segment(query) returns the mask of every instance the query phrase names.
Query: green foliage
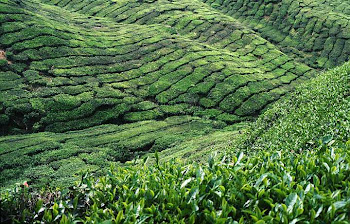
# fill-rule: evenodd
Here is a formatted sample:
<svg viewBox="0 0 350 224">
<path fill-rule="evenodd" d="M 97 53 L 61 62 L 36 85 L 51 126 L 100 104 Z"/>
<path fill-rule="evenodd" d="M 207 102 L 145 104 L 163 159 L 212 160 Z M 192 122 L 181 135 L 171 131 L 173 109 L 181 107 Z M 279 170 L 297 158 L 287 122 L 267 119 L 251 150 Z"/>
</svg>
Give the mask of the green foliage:
<svg viewBox="0 0 350 224">
<path fill-rule="evenodd" d="M 0 198 L 0 222 L 37 223 L 296 223 L 346 223 L 350 220 L 349 95 L 349 64 L 320 76 L 301 86 L 291 95 L 284 96 L 313 75 L 315 68 L 333 67 L 349 60 L 349 6 L 341 1 L 275 0 L 255 1 L 203 0 L 207 5 L 197 0 L 166 1 L 144 0 L 117 1 L 113 0 L 42 0 L 16 1 L 0 0 L 0 135 L 31 133 L 24 135 L 11 135 L 0 138 L 0 187 L 7 188 L 17 182 L 29 181 L 30 186 L 17 186 L 12 190 L 2 192 Z M 228 149 L 235 150 L 229 158 L 219 161 L 212 156 L 206 164 L 199 163 L 215 148 L 223 153 Z M 257 117 L 263 110 L 268 110 L 244 134 L 245 122 Z M 88 170 L 93 176 L 86 174 L 78 184 L 68 190 L 48 189 L 47 187 L 69 187 Z M 154 151 L 155 159 L 140 164 L 138 158 Z M 185 164 L 179 160 L 163 163 L 173 157 L 182 158 L 191 164 Z M 37 188 L 43 186 L 47 189 L 39 193 Z"/>
<path fill-rule="evenodd" d="M 207 135 L 226 126 L 223 122 L 201 119 L 197 117 L 183 116 L 173 116 L 161 121 L 151 120 L 119 125 L 102 125 L 87 129 L 64 133 L 54 133 L 44 132 L 26 135 L 17 135 L 2 137 L 0 139 L 0 187 L 3 188 L 7 187 L 18 181 L 26 181 L 37 188 L 46 185 L 63 187 L 71 185 L 77 178 L 76 174 L 83 170 L 98 171 L 100 168 L 102 171 L 113 163 L 120 162 L 125 162 L 129 160 L 136 159 L 146 153 L 163 150 L 173 145 L 181 146 L 183 142 L 188 142 L 195 138 Z M 186 148 L 189 150 L 201 150 L 201 145 Z M 2 122 L 8 122 L 8 118 L 0 116 Z M 78 121 L 74 125 L 78 127 L 85 124 Z M 60 126 L 51 128 L 64 128 L 64 122 Z M 101 118 L 96 118 L 96 120 L 101 120 Z M 90 120 L 86 122 L 94 122 Z M 147 113 L 150 111 L 143 111 Z"/>
<path fill-rule="evenodd" d="M 342 66 L 327 72 L 321 74 L 317 77 L 297 87 L 296 91 L 280 100 L 272 106 L 273 107 L 265 112 L 251 128 L 245 139 L 245 147 L 256 150 L 269 148 L 272 149 L 305 150 L 318 144 L 318 140 L 319 136 L 329 136 L 334 139 L 339 139 L 344 142 L 350 138 L 350 106 L 350 84 L 350 64 L 347 63 Z"/>
<path fill-rule="evenodd" d="M 0 19 L 0 36 L 1 48 L 6 54 L 6 60 L 2 60 L 0 90 L 0 102 L 4 107 L 0 114 L 6 114 L 7 120 L 1 134 L 29 133 L 42 131 L 61 132 L 77 130 L 107 123 L 116 123 L 121 124 L 155 119 L 164 121 L 168 116 L 189 115 L 195 114 L 206 119 L 219 120 L 231 124 L 243 120 L 249 120 L 281 95 L 292 90 L 295 85 L 305 77 L 309 77 L 313 70 L 307 66 L 293 60 L 255 32 L 240 24 L 234 19 L 221 13 L 198 1 L 139 1 L 133 0 L 130 4 L 126 1 L 98 0 L 93 2 L 84 0 L 78 2 L 70 0 L 60 1 L 46 1 L 33 0 L 25 2 L 0 2 L 0 10 L 6 12 Z M 343 56 L 342 47 L 346 48 L 346 41 L 335 41 L 336 47 L 330 53 L 334 59 Z M 228 114 L 225 119 L 216 119 L 218 114 Z M 216 1 L 215 6 L 222 5 L 224 1 Z M 276 93 L 281 86 L 286 91 Z M 274 89 L 276 94 L 264 94 Z M 210 114 L 198 112 L 210 109 Z M 327 59 L 325 65 L 332 62 Z M 249 109 L 252 104 L 255 108 Z"/>
<path fill-rule="evenodd" d="M 306 1 L 275 0 L 253 1 L 203 0 L 208 6 L 196 0 L 183 0 L 179 1 L 49 0 L 14 1 L 0 0 L 0 41 L 1 45 L 0 72 L 0 130 L 2 135 L 38 132 L 33 134 L 0 137 L 0 187 L 7 187 L 16 182 L 28 181 L 31 188 L 21 186 L 0 195 L 1 222 L 15 221 L 33 223 L 70 223 L 74 222 L 97 223 L 133 223 L 137 222 L 174 223 L 346 223 L 349 219 L 349 83 L 349 64 L 327 73 L 300 87 L 291 96 L 283 97 L 301 83 L 312 76 L 315 68 L 333 67 L 349 60 L 349 6 L 340 0 Z M 220 162 L 212 158 L 205 164 L 198 164 L 215 146 L 221 150 L 241 147 L 244 152 Z M 67 187 L 79 178 L 79 173 L 89 171 L 96 176 L 84 176 L 80 184 L 70 190 L 34 193 L 30 191 L 44 185 Z M 137 158 L 151 152 L 157 151 L 155 161 L 134 166 L 118 166 L 109 171 L 108 166 Z M 234 141 L 242 138 L 240 122 L 253 119 L 282 96 L 282 99 L 264 114 L 247 132 L 241 146 Z M 166 159 L 180 157 L 192 162 L 189 166 L 178 161 L 162 164 Z"/>
<path fill-rule="evenodd" d="M 292 1 L 288 0 L 257 1 L 253 0 L 227 1 L 223 1 L 201 0 L 209 5 L 235 18 L 246 25 L 258 31 L 262 36 L 280 47 L 283 52 L 302 61 L 312 67 L 319 68 L 328 68 L 343 64 L 349 60 L 349 52 L 346 52 L 346 45 L 345 41 L 349 39 L 349 30 L 350 26 L 349 22 L 350 8 L 343 0 L 330 1 L 332 0 L 317 0 L 313 1 L 303 0 Z M 258 54 L 266 52 L 266 49 L 257 49 L 254 51 Z M 319 57 L 325 58 L 319 62 Z"/>
<path fill-rule="evenodd" d="M 160 163 L 150 166 L 140 164 L 133 167 L 113 167 L 106 176 L 96 178 L 85 174 L 79 183 L 68 192 L 64 191 L 57 193 L 54 200 L 48 201 L 45 197 L 53 193 L 47 192 L 36 194 L 30 193 L 26 187 L 17 187 L 13 190 L 2 193 L 0 201 L 1 213 L 7 217 L 20 222 L 37 223 L 70 223 L 78 221 L 84 223 L 136 223 L 140 222 L 157 223 L 292 223 L 300 221 L 308 221 L 312 223 L 334 222 L 346 224 L 350 217 L 348 212 L 350 208 L 350 153 L 350 142 L 342 144 L 338 147 L 333 147 L 331 142 L 327 140 L 317 148 L 311 148 L 299 154 L 287 150 L 277 151 L 261 151 L 249 156 L 241 152 L 227 161 L 219 161 L 214 157 L 210 157 L 208 162 L 202 165 L 194 164 L 184 165 L 176 161 Z M 158 154 L 155 155 L 158 162 Z"/>
</svg>

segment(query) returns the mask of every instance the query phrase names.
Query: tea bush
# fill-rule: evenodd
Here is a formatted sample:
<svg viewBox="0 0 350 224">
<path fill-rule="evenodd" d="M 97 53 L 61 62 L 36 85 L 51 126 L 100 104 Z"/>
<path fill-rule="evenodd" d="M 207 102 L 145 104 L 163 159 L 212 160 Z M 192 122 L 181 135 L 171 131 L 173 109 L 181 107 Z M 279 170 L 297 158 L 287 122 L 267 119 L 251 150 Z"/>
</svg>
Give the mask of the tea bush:
<svg viewBox="0 0 350 224">
<path fill-rule="evenodd" d="M 113 166 L 102 175 L 93 175 L 85 174 L 80 182 L 66 190 L 48 190 L 38 193 L 37 188 L 18 186 L 13 190 L 8 190 L 1 193 L 0 205 L 3 221 L 16 220 L 22 223 L 104 223 L 296 223 L 349 223 L 350 215 L 350 150 L 348 114 L 349 106 L 349 62 L 343 66 L 323 74 L 300 86 L 295 93 L 282 99 L 266 111 L 244 134 L 249 136 L 243 139 L 243 144 L 238 147 L 239 140 L 231 145 L 227 157 L 211 157 L 207 163 L 185 163 L 175 159 L 164 163 L 156 152 L 154 164 L 147 162 L 147 156 L 143 162 L 121 166 Z M 74 170 L 76 174 L 88 169 L 98 169 L 98 166 L 86 166 L 82 159 L 98 165 L 104 162 L 97 159 L 106 158 L 114 152 L 101 148 L 97 158 L 85 156 L 96 150 L 91 147 L 105 144 L 116 138 L 113 134 L 115 127 L 96 128 L 101 133 L 107 132 L 111 133 L 91 138 L 93 134 L 86 131 L 72 132 L 71 140 L 75 136 L 81 138 L 80 149 L 67 144 L 64 157 L 54 151 L 38 154 L 36 160 L 51 161 L 53 156 L 63 158 L 50 163 L 50 167 L 44 165 L 25 169 L 27 173 L 44 182 L 42 176 L 60 175 L 59 181 L 72 181 L 67 173 Z M 133 142 L 127 141 L 118 145 L 132 150 L 133 145 L 148 144 L 152 137 L 146 133 Z M 31 158 L 27 156 L 13 161 L 4 158 L 2 167 L 23 166 L 23 158 L 30 164 Z M 168 123 L 174 125 L 184 122 L 182 117 L 168 119 Z M 154 140 L 158 144 L 169 144 L 167 137 L 175 138 L 163 133 L 166 137 Z M 139 134 L 140 130 L 125 129 L 125 135 Z M 176 154 L 179 147 L 160 154 L 161 155 Z M 218 111 L 208 110 L 203 112 L 207 116 Z M 46 147 L 50 149 L 58 146 L 49 142 Z M 42 150 L 37 146 L 30 149 L 38 153 Z M 83 152 L 76 158 L 74 150 Z M 201 137 L 203 143 L 210 135 Z M 144 121 L 141 129 L 148 130 L 146 126 Z M 26 143 L 18 139 L 19 146 Z M 199 125 L 198 130 L 203 130 L 205 126 Z M 187 143 L 193 145 L 198 143 L 193 141 Z M 11 156 L 21 152 L 13 151 Z M 36 138 L 32 141 L 44 141 Z M 166 124 L 157 122 L 162 127 Z M 13 150 L 9 145 L 7 151 Z M 137 124 L 130 124 L 131 128 Z M 217 134 L 210 137 L 217 138 Z M 16 174 L 13 168 L 12 175 Z"/>
<path fill-rule="evenodd" d="M 264 0 L 201 0 L 144 1 L 136 0 L 121 1 L 109 0 L 0 0 L 0 136 L 0 165 L 0 222 L 29 223 L 290 223 L 350 223 L 349 160 L 350 137 L 349 64 L 321 75 L 309 82 L 304 82 L 314 76 L 316 69 L 333 67 L 347 61 L 350 55 L 349 8 L 345 0 Z M 202 163 L 204 157 L 215 149 L 228 157 L 211 157 L 207 163 Z M 251 121 L 265 111 L 248 129 L 245 122 Z M 162 151 L 147 159 L 147 154 L 156 150 Z M 120 164 L 142 156 L 146 159 Z M 25 183 L 8 190 L 15 182 Z M 72 188 L 82 172 L 82 179 Z M 181 160 L 168 160 L 175 157 Z"/>
<path fill-rule="evenodd" d="M 161 121 L 153 120 L 136 122 L 120 125 L 114 124 L 102 125 L 87 129 L 63 133 L 54 133 L 44 132 L 27 135 L 19 135 L 0 137 L 0 188 L 5 188 L 17 182 L 26 181 L 37 188 L 45 185 L 56 186 L 70 186 L 78 177 L 75 175 L 84 170 L 90 170 L 91 172 L 102 171 L 109 167 L 113 163 L 128 161 L 150 152 L 159 151 L 166 149 L 173 145 L 181 145 L 181 142 L 189 141 L 197 137 L 204 136 L 215 131 L 221 130 L 226 126 L 225 123 L 219 121 L 205 120 L 198 117 L 184 116 L 173 116 Z M 80 165 L 71 167 L 73 157 Z M 77 129 L 86 123 L 75 122 Z M 40 176 L 33 174 L 38 172 L 37 167 L 46 168 L 40 170 Z M 8 122 L 8 118 L 4 117 L 4 122 Z M 60 172 L 63 170 L 70 170 L 66 173 Z M 200 145 L 195 148 L 202 149 Z M 101 114 L 105 117 L 109 114 Z M 94 120 L 90 120 L 86 122 L 94 122 Z M 66 124 L 63 121 L 61 125 Z M 129 114 L 134 116 L 137 114 Z M 149 112 L 149 110 L 143 112 Z"/>
<path fill-rule="evenodd" d="M 178 161 L 163 163 L 156 162 L 153 166 L 142 165 L 127 167 L 112 167 L 106 176 L 99 177 L 85 175 L 79 183 L 68 191 L 55 192 L 56 197 L 48 199 L 52 192 L 33 193 L 30 187 L 18 186 L 13 190 L 1 194 L 0 206 L 3 221 L 12 219 L 22 223 L 182 223 L 347 223 L 350 218 L 350 142 L 344 143 L 340 142 L 334 147 L 335 142 L 328 139 L 323 139 L 318 147 L 305 150 L 299 154 L 292 151 L 277 150 L 273 151 L 268 150 L 256 152 L 252 155 L 247 155 L 241 152 L 229 159 L 220 160 L 212 156 L 206 164 L 183 164 Z"/>
</svg>

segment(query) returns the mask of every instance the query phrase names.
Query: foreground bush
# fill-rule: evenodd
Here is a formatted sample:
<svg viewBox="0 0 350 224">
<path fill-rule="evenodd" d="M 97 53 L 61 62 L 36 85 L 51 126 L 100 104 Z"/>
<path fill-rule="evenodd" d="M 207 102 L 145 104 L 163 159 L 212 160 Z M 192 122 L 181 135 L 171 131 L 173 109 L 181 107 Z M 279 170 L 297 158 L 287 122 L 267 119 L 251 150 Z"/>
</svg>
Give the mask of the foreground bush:
<svg viewBox="0 0 350 224">
<path fill-rule="evenodd" d="M 35 195 L 28 192 L 30 188 L 25 187 L 2 194 L 0 203 L 1 214 L 20 222 L 69 223 L 222 223 L 347 223 L 350 218 L 350 142 L 334 147 L 335 143 L 329 138 L 324 138 L 320 146 L 314 149 L 297 154 L 289 151 L 259 152 L 254 155 L 246 156 L 242 152 L 228 161 L 217 161 L 212 156 L 206 165 L 191 164 L 186 166 L 173 162 L 151 166 L 112 168 L 108 175 L 98 178 L 86 175 L 82 178 L 82 182 L 70 190 L 56 193 L 56 200 L 48 199 L 47 194 Z"/>
</svg>

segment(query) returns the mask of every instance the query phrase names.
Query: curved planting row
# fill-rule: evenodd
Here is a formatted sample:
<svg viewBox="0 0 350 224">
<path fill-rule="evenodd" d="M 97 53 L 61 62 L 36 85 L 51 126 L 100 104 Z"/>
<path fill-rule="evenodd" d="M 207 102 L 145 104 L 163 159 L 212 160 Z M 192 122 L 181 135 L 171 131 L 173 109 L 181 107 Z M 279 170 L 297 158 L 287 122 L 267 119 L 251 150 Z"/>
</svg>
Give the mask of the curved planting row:
<svg viewBox="0 0 350 224">
<path fill-rule="evenodd" d="M 243 25 L 237 20 L 214 10 L 201 2 L 196 0 L 158 1 L 140 1 L 136 0 L 128 1 L 97 0 L 92 2 L 88 0 L 71 0 L 67 1 L 41 0 L 43 2 L 61 7 L 84 15 L 101 17 L 111 19 L 116 22 L 126 24 L 136 24 L 149 25 L 160 24 L 171 28 L 176 33 L 188 39 L 214 47 L 220 50 L 224 49 L 231 52 L 235 52 L 242 56 L 249 56 L 251 61 L 260 61 L 259 68 L 263 71 L 270 71 L 282 64 L 292 60 L 293 59 L 287 57 L 274 46 L 252 30 Z M 272 63 L 266 64 L 267 61 Z"/>
<path fill-rule="evenodd" d="M 181 145 L 181 143 L 198 136 L 202 136 L 216 130 L 221 130 L 225 125 L 220 122 L 201 119 L 197 117 L 183 116 L 173 116 L 162 121 L 151 120 L 121 125 L 102 125 L 95 127 L 77 131 L 62 133 L 51 133 L 47 132 L 0 137 L 0 188 L 8 186 L 17 182 L 22 182 L 26 180 L 33 184 L 37 185 L 66 186 L 72 184 L 75 180 L 79 179 L 80 173 L 88 170 L 100 173 L 106 168 L 117 161 L 124 162 L 143 155 L 148 152 L 160 151 L 173 145 Z"/>
<path fill-rule="evenodd" d="M 313 1 L 301 0 L 279 0 L 267 1 L 261 0 L 257 1 L 249 0 L 225 0 L 221 1 L 209 0 L 202 0 L 206 3 L 237 19 L 258 32 L 265 38 L 279 46 L 282 51 L 301 59 L 310 66 L 320 68 L 327 68 L 342 64 L 350 59 L 350 4 L 346 1 L 317 0 Z"/>
<path fill-rule="evenodd" d="M 252 31 L 243 27 L 236 20 L 213 11 L 203 3 L 192 1 L 171 2 L 149 1 L 145 2 L 121 1 L 117 3 L 112 1 L 49 1 L 57 5 L 44 4 L 37 0 L 12 2 L 2 1 L 0 5 L 1 16 L 0 46 L 5 56 L 1 64 L 0 81 L 0 120 L 3 134 L 10 133 L 45 131 L 62 132 L 72 130 L 78 130 L 102 124 L 121 124 L 146 120 L 163 120 L 168 117 L 179 115 L 192 115 L 219 120 L 229 124 L 236 123 L 256 115 L 269 104 L 288 92 L 296 85 L 312 75 L 312 69 L 305 65 L 295 62 L 289 57 L 277 50 L 275 46 L 262 38 Z"/>
</svg>

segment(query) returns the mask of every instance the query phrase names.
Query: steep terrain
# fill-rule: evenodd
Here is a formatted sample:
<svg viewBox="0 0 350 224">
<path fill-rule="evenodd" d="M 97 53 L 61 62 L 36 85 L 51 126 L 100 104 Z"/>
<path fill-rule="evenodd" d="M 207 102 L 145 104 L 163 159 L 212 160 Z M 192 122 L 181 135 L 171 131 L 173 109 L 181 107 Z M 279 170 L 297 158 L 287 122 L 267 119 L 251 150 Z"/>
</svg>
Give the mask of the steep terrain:
<svg viewBox="0 0 350 224">
<path fill-rule="evenodd" d="M 350 4 L 348 0 L 86 0 L 0 0 L 0 223 L 182 223 L 335 223 L 348 224 L 350 219 L 350 27 Z M 211 156 L 214 151 L 219 157 Z"/>
</svg>

